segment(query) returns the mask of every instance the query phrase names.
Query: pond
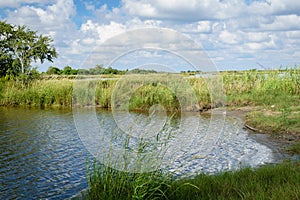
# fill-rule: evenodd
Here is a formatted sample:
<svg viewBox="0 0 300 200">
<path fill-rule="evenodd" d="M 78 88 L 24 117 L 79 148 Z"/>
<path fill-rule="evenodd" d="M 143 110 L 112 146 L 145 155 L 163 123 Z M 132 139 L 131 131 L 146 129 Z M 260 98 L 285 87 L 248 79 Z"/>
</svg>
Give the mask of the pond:
<svg viewBox="0 0 300 200">
<path fill-rule="evenodd" d="M 275 162 L 280 158 L 274 154 L 271 148 L 258 142 L 249 135 L 246 130 L 242 130 L 242 124 L 239 118 L 219 116 L 212 121 L 211 116 L 189 115 L 173 116 L 171 121 L 157 116 L 149 121 L 148 115 L 144 113 L 113 113 L 107 110 L 79 109 L 75 112 L 69 109 L 43 109 L 7 108 L 1 107 L 0 112 L 0 199 L 39 199 L 43 198 L 52 199 L 61 199 L 70 198 L 87 188 L 87 161 L 92 160 L 94 156 L 100 159 L 106 156 L 108 149 L 115 151 L 110 158 L 121 165 L 114 166 L 118 169 L 124 169 L 125 161 L 122 161 L 124 149 L 114 147 L 123 147 L 126 143 L 127 153 L 138 147 L 138 139 L 143 138 L 148 142 L 153 138 L 158 138 L 160 133 L 171 131 L 173 135 L 165 134 L 165 143 L 158 148 L 160 152 L 165 152 L 162 158 L 154 151 L 156 165 L 164 168 L 180 176 L 190 176 L 201 172 L 213 174 L 219 171 L 237 169 L 243 166 L 255 166 Z M 213 124 L 223 123 L 222 129 L 218 130 L 218 136 L 212 139 L 200 133 L 209 131 L 211 127 L 218 127 Z M 90 130 L 93 125 L 91 116 L 95 117 L 102 131 L 99 137 Z M 135 162 L 134 154 L 129 157 L 128 171 L 133 171 Z M 144 148 L 144 155 L 151 155 L 153 161 L 153 154 L 148 153 L 154 145 Z M 129 141 L 126 132 L 130 129 L 131 133 Z M 145 135 L 148 129 L 152 131 L 150 135 Z M 108 164 L 108 160 L 103 160 L 104 164 Z M 129 125 L 134 121 L 135 127 Z M 143 137 L 137 134 L 143 132 Z M 196 130 L 194 124 L 198 124 Z M 96 146 L 102 144 L 101 148 Z M 152 160 L 146 159 L 148 163 Z M 159 128 L 163 126 L 163 131 Z M 180 128 L 183 123 L 184 127 Z"/>
</svg>

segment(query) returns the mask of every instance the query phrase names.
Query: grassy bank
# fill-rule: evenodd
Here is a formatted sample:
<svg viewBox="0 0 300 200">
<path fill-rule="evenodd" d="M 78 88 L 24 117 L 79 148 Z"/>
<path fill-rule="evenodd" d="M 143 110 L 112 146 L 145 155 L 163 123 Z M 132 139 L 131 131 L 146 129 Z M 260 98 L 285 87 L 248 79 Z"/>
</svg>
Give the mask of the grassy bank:
<svg viewBox="0 0 300 200">
<path fill-rule="evenodd" d="M 93 105 L 109 109 L 112 105 L 112 96 L 115 101 L 114 103 L 122 109 L 122 102 L 125 98 L 129 103 L 129 109 L 147 111 L 152 105 L 159 104 L 163 106 L 166 110 L 179 110 L 198 111 L 210 109 L 210 108 L 220 106 L 217 101 L 212 102 L 211 95 L 208 89 L 207 81 L 207 77 L 192 78 L 192 77 L 181 79 L 174 78 L 173 74 L 171 79 L 169 74 L 158 74 L 147 79 L 148 76 L 138 75 L 139 79 L 134 79 L 129 82 L 112 77 L 102 77 L 102 80 L 94 80 L 95 77 L 88 77 L 89 80 L 76 81 L 76 90 L 74 91 L 74 77 L 69 78 L 65 77 L 47 77 L 40 80 L 34 80 L 25 85 L 20 81 L 7 81 L 1 78 L 0 85 L 0 105 L 17 106 L 33 106 L 42 107 L 53 106 L 72 107 L 72 102 L 79 105 Z M 245 122 L 250 126 L 262 131 L 284 133 L 300 133 L 299 123 L 300 119 L 300 68 L 292 69 L 272 71 L 261 71 L 221 72 L 221 76 L 226 97 L 226 104 L 230 107 L 253 106 L 260 107 L 260 109 L 248 114 Z M 192 87 L 192 92 L 188 90 Z"/>
<path fill-rule="evenodd" d="M 300 69 L 288 69 L 290 70 L 272 71 L 265 73 L 257 71 L 227 72 L 221 72 L 224 90 L 227 98 L 226 102 L 230 106 L 241 106 L 250 105 L 263 106 L 275 110 L 286 109 L 294 106 L 298 109 L 300 101 Z M 21 81 L 5 81 L 3 78 L 0 83 L 1 96 L 0 101 L 0 105 L 27 105 L 38 106 L 43 103 L 48 106 L 57 105 L 71 106 L 72 92 L 74 77 L 69 78 L 57 76 L 58 77 L 47 77 L 40 80 L 31 81 L 27 85 L 23 86 Z M 171 83 L 179 80 L 185 84 L 181 79 L 167 78 L 171 76 L 167 74 L 161 75 L 150 76 L 150 80 L 145 80 L 146 76 L 140 75 L 140 79 L 128 82 L 124 81 L 117 84 L 126 84 L 131 83 L 130 87 L 140 86 L 132 95 L 132 102 L 137 109 L 144 109 L 156 103 L 168 104 L 167 108 L 179 106 L 176 103 L 179 94 L 183 94 L 180 90 L 181 85 Z M 93 103 L 102 107 L 112 106 L 106 102 L 110 100 L 112 91 L 116 89 L 115 87 L 118 80 L 115 79 L 99 80 L 95 88 L 95 98 Z M 211 96 L 207 87 L 207 78 L 202 77 L 198 78 L 187 78 L 189 86 L 193 89 L 200 107 L 206 107 L 211 105 Z M 160 76 L 156 80 L 152 80 L 154 76 Z M 95 84 L 90 80 L 87 84 Z M 130 89 L 123 86 L 124 90 Z M 187 90 L 184 86 L 182 90 Z M 44 101 L 45 97 L 48 101 Z"/>
<path fill-rule="evenodd" d="M 108 168 L 94 167 L 94 173 L 89 178 L 89 187 L 87 199 L 175 199 L 233 199 L 300 199 L 300 163 L 284 162 L 282 164 L 265 166 L 256 169 L 246 168 L 232 172 L 225 172 L 214 175 L 208 175 L 202 174 L 190 179 L 181 179 L 177 180 L 173 179 L 171 175 L 164 174 L 160 172 L 155 172 L 139 174 L 132 174 L 118 171 Z"/>
</svg>

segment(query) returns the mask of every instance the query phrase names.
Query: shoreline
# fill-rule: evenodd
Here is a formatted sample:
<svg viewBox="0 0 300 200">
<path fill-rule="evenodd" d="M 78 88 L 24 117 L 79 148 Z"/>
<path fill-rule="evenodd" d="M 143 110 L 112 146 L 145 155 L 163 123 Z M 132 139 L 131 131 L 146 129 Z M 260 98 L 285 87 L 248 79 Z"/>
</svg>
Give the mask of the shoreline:
<svg viewBox="0 0 300 200">
<path fill-rule="evenodd" d="M 298 132 L 291 134 L 287 132 L 274 132 L 271 130 L 264 129 L 260 129 L 254 126 L 248 125 L 249 121 L 246 117 L 253 112 L 262 111 L 262 106 L 229 106 L 225 107 L 222 107 L 203 110 L 191 111 L 185 111 L 188 112 L 197 112 L 201 115 L 209 115 L 213 112 L 218 114 L 218 110 L 222 114 L 226 113 L 226 116 L 235 117 L 241 119 L 243 126 L 242 128 L 247 129 L 251 134 L 256 135 L 262 134 L 260 135 L 266 135 L 271 143 L 281 144 L 282 146 L 280 152 L 285 154 L 289 153 L 284 149 L 290 146 L 295 144 L 300 143 L 300 132 Z M 75 107 L 63 106 L 47 106 L 43 107 L 33 106 L 20 105 L 14 106 L 0 106 L 2 108 L 16 108 L 21 107 L 25 108 L 46 109 L 66 109 L 71 110 Z M 103 109 L 109 111 L 112 109 L 110 108 L 104 108 L 98 105 L 89 105 L 82 108 L 88 108 Z M 134 112 L 146 112 L 146 110 L 131 110 Z M 300 156 L 300 153 L 295 152 Z M 82 106 L 78 106 L 78 108 L 82 107 Z M 289 152 L 292 153 L 294 152 Z"/>
</svg>

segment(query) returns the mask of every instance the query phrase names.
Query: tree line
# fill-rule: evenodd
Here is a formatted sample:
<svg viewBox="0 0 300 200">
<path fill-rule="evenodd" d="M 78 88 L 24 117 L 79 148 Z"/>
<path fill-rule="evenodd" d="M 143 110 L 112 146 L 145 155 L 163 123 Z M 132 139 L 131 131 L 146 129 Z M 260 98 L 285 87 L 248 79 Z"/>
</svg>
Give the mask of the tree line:
<svg viewBox="0 0 300 200">
<path fill-rule="evenodd" d="M 39 61 L 40 62 L 48 61 L 52 62 L 58 55 L 54 46 L 52 45 L 53 39 L 48 36 L 44 36 L 35 31 L 30 30 L 28 27 L 24 26 L 10 24 L 5 21 L 0 21 L 0 77 L 8 76 L 11 77 L 20 77 L 28 79 L 28 76 L 36 76 L 41 75 L 36 68 L 32 68 L 31 63 Z M 101 65 L 96 65 L 95 67 L 88 69 L 74 69 L 70 66 L 66 66 L 62 69 L 51 65 L 45 73 L 51 75 L 75 75 L 79 74 L 86 75 L 109 74 L 116 74 L 135 73 L 139 74 L 150 73 L 158 73 L 153 70 L 137 69 L 131 70 L 133 71 L 115 69 L 111 67 L 105 68 Z"/>
<path fill-rule="evenodd" d="M 85 69 L 74 69 L 69 66 L 66 66 L 62 69 L 57 68 L 59 67 L 50 66 L 46 72 L 46 74 L 51 75 L 94 75 L 105 74 L 122 75 L 126 73 L 142 74 L 153 73 L 157 73 L 157 71 L 153 70 L 139 69 L 137 68 L 130 71 L 128 69 L 124 70 L 115 69 L 111 67 L 105 68 L 104 69 L 103 65 L 97 65 L 93 68 Z"/>
<path fill-rule="evenodd" d="M 115 69 L 111 67 L 105 68 L 101 65 L 97 65 L 93 68 L 85 69 L 73 69 L 73 68 L 69 66 L 66 66 L 62 69 L 57 68 L 59 67 L 50 66 L 46 72 L 46 74 L 51 75 L 79 75 L 77 74 L 84 75 L 89 75 L 108 74 L 125 74 L 126 72 L 126 70 L 121 70 Z"/>
</svg>

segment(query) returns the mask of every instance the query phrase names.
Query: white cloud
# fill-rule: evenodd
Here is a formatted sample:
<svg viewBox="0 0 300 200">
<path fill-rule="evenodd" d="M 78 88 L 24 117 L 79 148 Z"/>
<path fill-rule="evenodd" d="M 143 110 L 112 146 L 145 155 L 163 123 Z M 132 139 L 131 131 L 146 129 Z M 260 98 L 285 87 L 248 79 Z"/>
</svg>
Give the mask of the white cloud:
<svg viewBox="0 0 300 200">
<path fill-rule="evenodd" d="M 245 40 L 247 40 L 251 42 L 264 42 L 270 39 L 271 36 L 270 33 L 266 32 L 249 32 L 245 33 Z"/>
<path fill-rule="evenodd" d="M 273 22 L 271 23 L 265 24 L 261 24 L 260 26 L 262 30 L 282 31 L 289 30 L 300 30 L 300 16 L 294 14 L 292 15 L 285 15 L 275 16 Z"/>
<path fill-rule="evenodd" d="M 55 1 L 53 0 L 4 0 L 0 1 L 0 9 L 1 7 L 16 8 L 22 5 L 27 4 L 31 4 L 35 3 L 42 4 L 47 4 L 52 3 Z"/>
<path fill-rule="evenodd" d="M 239 43 L 238 39 L 239 41 L 238 35 L 233 33 L 231 33 L 226 30 L 224 32 L 223 30 L 220 34 L 220 36 L 219 36 L 221 41 L 226 44 L 237 44 Z"/>
<path fill-rule="evenodd" d="M 54 4 L 47 6 L 45 9 L 32 6 L 23 6 L 13 11 L 9 12 L 7 18 L 8 22 L 20 25 L 26 25 L 33 29 L 39 30 L 44 33 L 55 30 L 56 31 L 60 30 L 60 31 L 64 32 L 75 24 L 71 21 L 71 17 L 76 14 L 76 11 L 72 0 L 56 0 L 58 1 Z"/>
<path fill-rule="evenodd" d="M 77 37 L 77 32 L 75 24 L 72 20 L 72 16 L 76 15 L 76 9 L 73 0 L 56 0 L 55 3 L 47 5 L 44 7 L 39 7 L 35 5 L 27 5 L 21 6 L 13 10 L 8 12 L 7 17 L 7 21 L 14 24 L 19 25 L 27 25 L 30 29 L 35 30 L 42 34 L 51 36 L 54 40 L 54 44 L 58 52 L 59 57 L 56 61 L 57 65 L 65 66 L 71 62 L 72 63 L 73 58 L 68 57 L 69 49 L 73 39 Z M 47 1 L 48 3 L 52 1 Z"/>
<path fill-rule="evenodd" d="M 127 9 L 130 14 L 142 17 L 149 18 L 165 19 L 172 20 L 193 21 L 197 21 L 207 19 L 224 19 L 238 16 L 242 11 L 246 9 L 246 5 L 243 1 L 229 0 L 225 1 L 211 0 L 205 0 L 201 1 L 193 0 L 175 0 L 163 1 L 157 0 L 153 1 L 147 0 L 140 1 L 136 0 L 122 0 L 125 9 Z"/>
<path fill-rule="evenodd" d="M 108 39 L 129 30 L 148 27 L 161 27 L 170 28 L 185 34 L 203 46 L 208 53 L 218 65 L 229 65 L 241 64 L 245 66 L 256 65 L 257 60 L 263 63 L 262 58 L 275 65 L 280 64 L 300 62 L 299 54 L 300 50 L 300 1 L 290 0 L 256 0 L 248 4 L 241 0 L 170 0 L 166 1 L 156 0 L 122 0 L 120 5 L 112 9 L 108 8 L 105 1 L 100 7 L 91 1 L 80 1 L 88 12 L 87 16 L 76 16 L 76 5 L 73 0 L 9 0 L 0 2 L 0 8 L 9 8 L 6 20 L 11 23 L 27 25 L 32 29 L 51 36 L 55 41 L 55 45 L 60 54 L 56 62 L 58 66 L 70 65 L 79 66 L 84 58 L 89 56 L 93 49 Z M 142 38 L 146 40 L 154 36 L 145 34 L 136 36 L 138 40 Z M 78 19 L 82 17 L 82 23 L 75 25 L 74 16 Z M 177 45 L 164 42 L 164 47 L 169 48 Z"/>
<path fill-rule="evenodd" d="M 90 36 L 94 37 L 94 36 L 98 37 L 98 45 L 99 43 L 99 42 L 103 42 L 109 38 L 110 38 L 125 31 L 126 30 L 126 26 L 122 24 L 111 21 L 110 24 L 105 25 L 96 23 L 90 20 L 89 19 L 86 23 L 81 25 L 80 31 L 84 33 L 86 37 Z"/>
</svg>

